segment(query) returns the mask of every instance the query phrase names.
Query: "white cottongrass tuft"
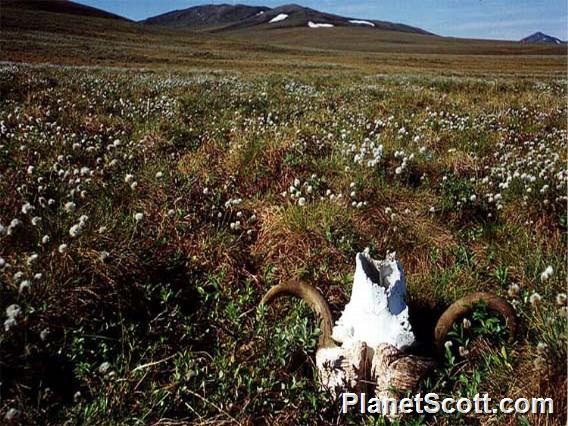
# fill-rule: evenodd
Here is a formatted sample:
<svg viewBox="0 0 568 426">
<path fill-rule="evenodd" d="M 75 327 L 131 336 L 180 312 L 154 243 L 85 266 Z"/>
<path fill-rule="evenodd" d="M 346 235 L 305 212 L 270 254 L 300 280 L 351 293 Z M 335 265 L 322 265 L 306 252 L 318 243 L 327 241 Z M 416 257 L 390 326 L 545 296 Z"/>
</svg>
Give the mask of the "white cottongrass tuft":
<svg viewBox="0 0 568 426">
<path fill-rule="evenodd" d="M 529 301 L 530 303 L 533 307 L 537 307 L 540 305 L 542 298 L 539 294 L 535 292 L 529 297 Z"/>
<path fill-rule="evenodd" d="M 14 408 L 10 408 L 6 413 L 4 419 L 8 422 L 12 422 L 16 420 L 19 416 L 20 415 L 20 411 Z"/>
<path fill-rule="evenodd" d="M 29 280 L 25 280 L 21 282 L 19 286 L 19 293 L 23 293 L 24 291 L 28 291 L 31 287 L 31 283 Z"/>
<path fill-rule="evenodd" d="M 47 338 L 49 334 L 49 330 L 46 328 L 47 329 L 43 329 L 40 333 L 40 337 L 42 341 L 45 341 Z"/>
<path fill-rule="evenodd" d="M 75 238 L 81 235 L 82 231 L 83 225 L 79 223 L 72 226 L 69 230 L 69 235 L 74 238 Z"/>
<path fill-rule="evenodd" d="M 510 285 L 508 289 L 508 295 L 512 298 L 517 297 L 520 292 L 520 287 L 518 284 L 514 283 Z"/>
<path fill-rule="evenodd" d="M 4 328 L 6 332 L 8 331 L 13 327 L 17 325 L 17 319 L 21 314 L 21 310 L 20 306 L 16 304 L 11 304 L 13 305 L 9 305 L 6 309 L 6 316 L 7 318 L 4 322 Z"/>
<path fill-rule="evenodd" d="M 21 315 L 21 310 L 20 306 L 16 304 L 11 304 L 13 305 L 9 305 L 6 309 L 6 316 L 9 318 L 16 318 Z"/>
<path fill-rule="evenodd" d="M 33 264 L 39 257 L 39 255 L 35 253 L 34 253 L 27 258 L 26 262 L 28 266 Z"/>
<path fill-rule="evenodd" d="M 27 214 L 31 212 L 35 208 L 28 202 L 27 202 L 22 206 L 21 211 L 23 214 Z"/>
<path fill-rule="evenodd" d="M 9 226 L 8 225 L 8 230 L 6 233 L 6 234 L 11 235 L 13 234 L 15 229 L 19 227 L 22 223 L 23 222 L 19 219 L 12 219 Z"/>
<path fill-rule="evenodd" d="M 550 265 L 541 273 L 540 277 L 541 281 L 545 281 L 549 279 L 553 274 L 554 273 L 554 269 Z"/>
<path fill-rule="evenodd" d="M 99 366 L 98 371 L 100 374 L 104 375 L 108 373 L 111 367 L 111 364 L 108 362 L 104 362 Z"/>
<path fill-rule="evenodd" d="M 68 213 L 70 213 L 74 211 L 76 207 L 76 205 L 74 202 L 70 201 L 64 205 L 64 210 Z"/>
<path fill-rule="evenodd" d="M 543 342 L 539 342 L 537 345 L 537 353 L 541 355 L 545 354 L 548 347 L 548 345 L 547 344 Z"/>
</svg>

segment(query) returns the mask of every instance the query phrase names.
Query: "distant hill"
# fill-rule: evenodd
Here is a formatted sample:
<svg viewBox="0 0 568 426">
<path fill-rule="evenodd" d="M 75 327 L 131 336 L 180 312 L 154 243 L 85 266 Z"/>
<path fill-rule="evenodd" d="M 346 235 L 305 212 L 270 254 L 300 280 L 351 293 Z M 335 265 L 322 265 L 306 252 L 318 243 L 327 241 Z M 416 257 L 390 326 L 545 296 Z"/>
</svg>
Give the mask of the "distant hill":
<svg viewBox="0 0 568 426">
<path fill-rule="evenodd" d="M 258 7 L 242 5 L 231 5 L 223 4 L 221 5 L 210 5 L 196 6 L 181 10 L 177 10 L 146 19 L 142 22 L 146 24 L 167 26 L 172 27 L 196 28 L 211 27 L 216 27 L 241 21 L 270 10 L 268 7 Z"/>
<path fill-rule="evenodd" d="M 383 21 L 356 19 L 322 12 L 295 4 L 290 4 L 274 8 L 224 4 L 222 5 L 211 5 L 197 6 L 182 10 L 175 11 L 149 18 L 142 22 L 146 24 L 214 31 L 233 31 L 241 29 L 269 29 L 303 27 L 312 28 L 349 27 L 395 31 L 419 34 L 432 34 L 424 30 L 407 25 Z"/>
<path fill-rule="evenodd" d="M 555 37 L 545 34 L 541 32 L 535 32 L 535 33 L 521 40 L 522 43 L 534 43 L 557 44 L 562 44 L 563 42 L 559 39 Z"/>
<path fill-rule="evenodd" d="M 473 70 L 488 70 L 504 74 L 565 75 L 567 51 L 565 44 L 526 44 L 508 41 L 460 39 L 381 29 L 376 21 L 343 18 L 328 14 L 315 15 L 313 9 L 290 6 L 255 13 L 269 15 L 258 25 L 240 27 L 231 22 L 200 30 L 146 24 L 118 19 L 114 15 L 83 7 L 72 2 L 0 0 L 0 60 L 22 63 L 44 63 L 161 69 L 169 72 L 196 68 L 241 71 L 271 70 L 275 71 L 304 69 L 351 73 L 359 69 L 369 73 L 421 71 L 464 74 Z M 338 23 L 333 29 L 320 24 L 336 25 L 331 22 Z M 47 7 L 49 11 L 38 9 L 35 5 Z M 224 32 L 217 33 L 218 28 L 226 28 Z M 9 3 L 20 7 L 4 7 Z"/>
<path fill-rule="evenodd" d="M 113 19 L 128 21 L 128 19 L 115 14 L 92 7 L 66 0 L 0 0 L 0 7 L 20 8 L 30 10 L 64 14 L 77 15 L 91 17 Z"/>
</svg>

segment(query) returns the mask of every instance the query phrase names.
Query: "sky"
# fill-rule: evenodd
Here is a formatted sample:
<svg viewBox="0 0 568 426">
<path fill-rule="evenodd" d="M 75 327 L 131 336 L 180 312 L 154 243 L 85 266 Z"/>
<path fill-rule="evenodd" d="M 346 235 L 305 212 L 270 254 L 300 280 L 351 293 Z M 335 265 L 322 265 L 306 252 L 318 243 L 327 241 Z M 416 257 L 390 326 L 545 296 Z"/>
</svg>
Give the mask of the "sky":
<svg viewBox="0 0 568 426">
<path fill-rule="evenodd" d="M 419 27 L 439 35 L 470 38 L 518 40 L 538 31 L 566 40 L 568 39 L 568 0 L 318 0 L 239 0 L 238 3 L 274 7 L 288 3 L 296 3 L 322 11 L 360 19 L 375 19 L 403 23 Z M 100 8 L 135 20 L 139 20 L 177 9 L 182 9 L 200 4 L 223 3 L 235 4 L 230 0 L 219 1 L 211 0 L 75 0 L 81 3 Z"/>
</svg>

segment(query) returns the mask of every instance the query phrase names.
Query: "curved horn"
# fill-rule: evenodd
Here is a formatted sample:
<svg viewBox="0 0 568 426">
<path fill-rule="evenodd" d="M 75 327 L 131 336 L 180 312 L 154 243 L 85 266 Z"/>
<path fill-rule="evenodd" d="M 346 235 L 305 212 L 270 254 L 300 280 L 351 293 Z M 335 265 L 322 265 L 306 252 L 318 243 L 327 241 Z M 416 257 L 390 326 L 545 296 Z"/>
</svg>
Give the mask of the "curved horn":
<svg viewBox="0 0 568 426">
<path fill-rule="evenodd" d="M 328 304 L 319 291 L 315 287 L 300 281 L 289 281 L 272 287 L 265 295 L 260 302 L 261 305 L 267 305 L 279 297 L 287 295 L 295 296 L 302 299 L 308 303 L 313 310 L 317 313 L 320 318 L 320 327 L 321 333 L 319 339 L 319 348 L 332 347 L 337 346 L 331 337 L 332 331 L 332 316 Z"/>
<path fill-rule="evenodd" d="M 442 314 L 437 323 L 434 332 L 434 340 L 438 351 L 442 352 L 447 335 L 453 326 L 455 322 L 473 312 L 475 304 L 479 302 L 485 302 L 489 310 L 499 313 L 504 317 L 511 337 L 514 335 L 516 328 L 516 319 L 514 310 L 510 304 L 503 298 L 491 293 L 481 292 L 477 292 L 466 296 L 456 301 Z"/>
</svg>

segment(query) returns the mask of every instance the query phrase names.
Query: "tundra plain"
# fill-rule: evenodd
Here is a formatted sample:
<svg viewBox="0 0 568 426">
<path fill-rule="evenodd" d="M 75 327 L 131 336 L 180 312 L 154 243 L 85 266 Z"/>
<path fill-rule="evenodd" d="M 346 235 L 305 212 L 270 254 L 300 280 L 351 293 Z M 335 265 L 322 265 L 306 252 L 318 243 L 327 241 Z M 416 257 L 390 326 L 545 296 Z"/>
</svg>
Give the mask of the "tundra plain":
<svg viewBox="0 0 568 426">
<path fill-rule="evenodd" d="M 412 324 L 422 345 L 418 353 L 432 354 L 432 329 L 438 314 L 458 297 L 482 289 L 507 297 L 518 313 L 519 330 L 510 340 L 503 324 L 480 307 L 470 321 L 456 327 L 434 373 L 420 386 L 422 391 L 460 397 L 487 392 L 493 397 L 553 397 L 556 413 L 546 416 L 406 416 L 399 424 L 561 425 L 566 423 L 566 370 L 567 84 L 565 47 L 523 46 L 511 43 L 448 40 L 410 34 L 402 41 L 387 31 L 369 37 L 355 50 L 347 41 L 359 31 L 334 28 L 302 31 L 260 40 L 249 33 L 224 37 L 93 18 L 2 8 L 0 38 L 0 240 L 0 416 L 16 424 L 200 424 L 386 424 L 382 417 L 340 416 L 340 406 L 318 389 L 313 359 L 318 333 L 316 320 L 307 306 L 297 301 L 280 302 L 269 310 L 256 306 L 268 287 L 284 279 L 299 278 L 316 286 L 330 302 L 335 318 L 349 297 L 355 254 L 368 247 L 377 258 L 395 250 L 406 272 Z"/>
</svg>

